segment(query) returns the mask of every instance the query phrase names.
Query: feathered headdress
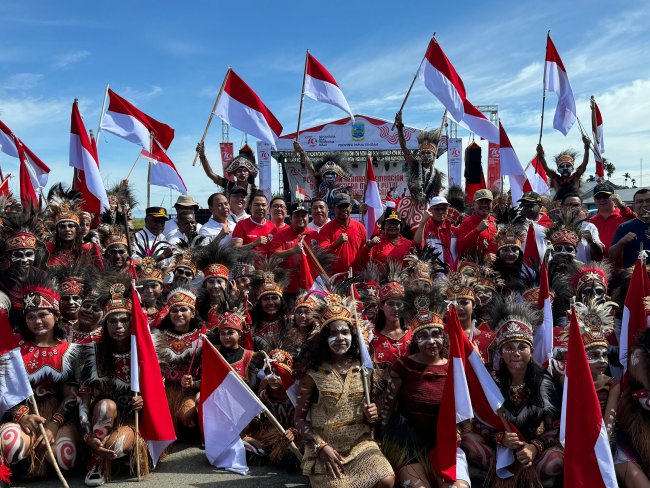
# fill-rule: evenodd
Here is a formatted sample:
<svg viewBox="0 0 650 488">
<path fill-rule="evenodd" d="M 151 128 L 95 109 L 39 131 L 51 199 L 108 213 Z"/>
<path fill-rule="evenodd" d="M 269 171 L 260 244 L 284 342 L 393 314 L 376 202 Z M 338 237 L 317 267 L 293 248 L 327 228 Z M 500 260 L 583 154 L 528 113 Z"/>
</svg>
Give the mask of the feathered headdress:
<svg viewBox="0 0 650 488">
<path fill-rule="evenodd" d="M 128 273 L 116 272 L 109 271 L 102 274 L 96 285 L 97 300 L 102 306 L 104 310 L 104 315 L 102 320 L 106 320 L 108 315 L 119 312 L 124 312 L 131 313 L 131 287 L 132 285 L 131 278 Z"/>
<path fill-rule="evenodd" d="M 229 162 L 225 169 L 226 176 L 232 176 L 239 167 L 245 167 L 251 174 L 252 178 L 256 177 L 259 171 L 255 161 L 254 153 L 248 145 L 244 145 L 239 151 L 239 154 Z"/>
<path fill-rule="evenodd" d="M 518 341 L 527 342 L 532 348 L 534 331 L 538 328 L 543 319 L 543 313 L 536 308 L 531 302 L 516 302 L 514 296 L 512 295 L 507 297 L 498 307 L 490 307 L 489 312 L 490 319 L 489 323 L 494 324 L 496 333 L 497 347 L 500 348 L 506 343 L 514 341 Z"/>
<path fill-rule="evenodd" d="M 406 321 L 414 336 L 420 330 L 426 328 L 436 327 L 444 329 L 444 323 L 443 319 L 445 311 L 445 306 L 444 301 L 438 289 L 432 289 L 420 283 L 407 288 L 405 296 L 406 310 L 405 308 Z"/>
<path fill-rule="evenodd" d="M 21 212 L 12 207 L 5 207 L 0 215 L 0 254 L 18 249 L 32 249 L 37 250 L 39 247 L 39 236 L 43 234 L 42 222 L 36 210 L 32 209 Z"/>
<path fill-rule="evenodd" d="M 23 297 L 22 306 L 24 313 L 28 312 L 35 309 L 48 309 L 53 310 L 58 314 L 60 303 L 60 296 L 51 280 L 45 280 L 47 281 L 38 283 L 30 281 L 26 282 L 22 288 L 21 293 Z"/>
<path fill-rule="evenodd" d="M 576 157 L 577 157 L 578 153 L 576 150 L 570 148 L 564 150 L 557 154 L 554 158 L 557 166 L 558 166 L 562 163 L 568 163 L 572 166 L 574 166 Z"/>
<path fill-rule="evenodd" d="M 204 280 L 214 277 L 219 277 L 228 280 L 230 273 L 234 266 L 243 256 L 241 252 L 236 248 L 221 246 L 221 242 L 222 238 L 215 238 L 206 246 L 201 246 L 193 248 L 192 253 L 192 258 L 197 268 L 204 274 Z"/>
<path fill-rule="evenodd" d="M 438 145 L 440 141 L 440 129 L 437 129 L 429 131 L 420 131 L 417 137 L 417 141 L 419 146 L 419 151 L 425 150 L 429 150 L 435 152 Z"/>
<path fill-rule="evenodd" d="M 566 211 L 561 210 L 558 215 L 553 224 L 546 232 L 546 236 L 552 245 L 565 244 L 570 244 L 575 248 L 580 240 L 580 225 L 582 222 L 581 216 L 579 212 L 575 210 Z"/>
<path fill-rule="evenodd" d="M 580 267 L 578 271 L 572 278 L 573 287 L 576 295 L 579 295 L 581 289 L 588 284 L 597 283 L 607 289 L 611 275 L 613 266 L 607 261 L 594 261 L 586 263 Z"/>
<path fill-rule="evenodd" d="M 275 257 L 267 257 L 260 262 L 255 271 L 253 283 L 253 287 L 257 290 L 257 295 L 258 299 L 265 295 L 273 294 L 282 297 L 284 288 L 289 284 L 289 277 L 286 269 L 281 267 L 281 260 Z"/>
<path fill-rule="evenodd" d="M 44 212 L 44 217 L 50 229 L 54 229 L 59 222 L 70 221 L 79 224 L 79 214 L 83 200 L 82 201 L 80 192 L 69 188 L 65 188 L 62 183 L 57 183 L 49 190 L 47 198 L 47 205 Z"/>
<path fill-rule="evenodd" d="M 460 272 L 450 272 L 440 283 L 440 290 L 446 301 L 453 303 L 460 299 L 475 300 L 474 287 L 476 283 L 476 280 Z"/>
<path fill-rule="evenodd" d="M 379 298 L 382 303 L 390 299 L 403 299 L 405 291 L 402 283 L 403 275 L 403 268 L 401 262 L 390 259 L 387 262 L 385 267 L 386 273 L 380 285 Z"/>
<path fill-rule="evenodd" d="M 403 270 L 404 282 L 409 286 L 418 282 L 424 282 L 433 284 L 438 274 L 449 272 L 449 266 L 442 261 L 440 252 L 433 247 L 426 245 L 421 248 L 417 246 L 413 249 L 411 253 L 405 256 L 406 267 Z"/>
<path fill-rule="evenodd" d="M 56 267 L 51 270 L 50 276 L 53 280 L 56 287 L 61 296 L 68 295 L 78 295 L 84 299 L 93 292 L 94 285 L 98 277 L 98 273 L 92 273 L 89 266 L 82 264 L 78 264 L 71 267 Z"/>
<path fill-rule="evenodd" d="M 351 177 L 351 172 L 349 163 L 344 158 L 342 153 L 335 152 L 333 153 L 329 153 L 314 164 L 315 173 L 322 178 L 325 174 L 331 172 L 335 173 L 338 177 L 346 179 Z"/>
<path fill-rule="evenodd" d="M 138 204 L 134 193 L 126 182 L 122 181 L 107 190 L 107 194 L 111 211 L 119 212 L 123 209 L 133 210 Z"/>
</svg>

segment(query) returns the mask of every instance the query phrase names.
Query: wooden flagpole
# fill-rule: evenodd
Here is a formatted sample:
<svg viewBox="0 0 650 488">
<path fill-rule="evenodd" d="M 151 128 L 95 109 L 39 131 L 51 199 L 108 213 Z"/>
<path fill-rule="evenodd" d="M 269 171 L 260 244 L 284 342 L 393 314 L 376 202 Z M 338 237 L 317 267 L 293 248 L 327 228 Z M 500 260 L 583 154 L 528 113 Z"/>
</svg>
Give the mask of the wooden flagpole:
<svg viewBox="0 0 650 488">
<path fill-rule="evenodd" d="M 408 89 L 404 99 L 397 113 L 401 113 L 409 97 L 413 87 L 418 75 L 419 67 L 418 68 L 418 72 L 417 70 Z M 425 59 L 426 55 L 426 50 L 421 62 Z M 395 128 L 395 123 L 392 124 L 391 130 Z M 434 32 L 431 39 L 435 38 L 436 33 Z M 428 50 L 428 45 L 427 48 Z"/>
<path fill-rule="evenodd" d="M 540 132 L 538 144 L 541 144 L 543 131 L 544 115 L 545 106 L 546 90 L 546 85 L 545 87 L 547 69 L 546 56 L 545 52 L 544 63 L 543 89 L 542 107 L 541 114 Z M 550 35 L 550 29 L 547 32 L 547 45 L 548 47 L 548 42 Z"/>
<path fill-rule="evenodd" d="M 52 465 L 61 483 L 64 488 L 70 488 L 60 469 L 57 461 L 49 441 L 47 437 L 45 429 L 43 424 L 39 424 L 39 430 L 46 448 L 49 457 Z M 40 413 L 33 393 L 29 398 L 34 410 L 35 414 L 40 417 Z"/>
<path fill-rule="evenodd" d="M 151 160 L 147 159 L 148 163 L 147 186 L 147 208 L 150 207 L 151 187 L 150 179 L 151 173 Z M 152 132 L 150 132 L 150 153 L 153 154 L 153 141 L 154 137 Z"/>
<path fill-rule="evenodd" d="M 369 385 L 368 380 L 368 372 L 363 363 L 363 358 L 360 354 L 360 359 L 361 365 L 360 369 L 363 389 L 366 405 L 370 405 L 371 402 Z M 357 307 L 355 302 L 353 309 L 353 314 L 355 322 L 355 330 L 359 344 L 360 352 L 361 350 L 361 343 L 364 339 L 359 322 Z M 350 283 L 350 295 L 353 300 L 355 300 L 354 283 Z M 353 273 L 352 268 L 349 268 L 348 277 L 352 279 Z"/>
<path fill-rule="evenodd" d="M 306 72 L 309 54 L 309 49 L 306 52 L 305 62 L 302 85 L 300 101 L 298 118 L 296 136 L 295 140 L 298 141 L 299 137 L 300 131 L 301 116 L 304 98 L 304 94 L 306 78 Z"/>
<path fill-rule="evenodd" d="M 207 135 L 208 130 L 211 124 L 213 118 L 215 114 L 216 109 L 225 86 L 225 84 L 232 69 L 229 65 L 228 69 L 216 98 L 213 107 L 202 136 L 200 143 L 203 143 Z M 192 166 L 195 166 L 198 156 L 198 151 L 197 151 L 192 162 Z"/>
<path fill-rule="evenodd" d="M 101 130 L 101 125 L 105 111 L 107 101 L 108 97 L 109 84 L 107 82 L 105 89 L 105 93 L 103 101 L 102 108 L 100 113 L 100 117 L 97 131 L 96 135 L 96 139 L 97 145 L 99 142 L 99 138 Z"/>
</svg>

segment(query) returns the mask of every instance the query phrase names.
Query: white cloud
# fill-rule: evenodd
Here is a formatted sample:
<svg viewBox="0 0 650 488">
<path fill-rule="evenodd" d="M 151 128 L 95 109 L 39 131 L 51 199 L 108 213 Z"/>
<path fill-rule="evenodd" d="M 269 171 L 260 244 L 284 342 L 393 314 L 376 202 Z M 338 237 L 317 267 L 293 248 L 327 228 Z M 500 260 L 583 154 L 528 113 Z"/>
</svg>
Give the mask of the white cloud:
<svg viewBox="0 0 650 488">
<path fill-rule="evenodd" d="M 159 96 L 163 93 L 163 88 L 159 86 L 155 85 L 151 85 L 148 89 L 139 90 L 128 86 L 118 94 L 126 98 L 135 105 L 142 102 L 155 98 Z"/>
<path fill-rule="evenodd" d="M 175 56 L 187 56 L 201 53 L 203 49 L 200 45 L 189 41 L 168 39 L 166 40 L 156 39 L 156 45 L 168 53 Z"/>
<path fill-rule="evenodd" d="M 91 56 L 91 52 L 86 50 L 76 50 L 78 51 L 73 51 L 57 56 L 53 59 L 52 66 L 55 69 L 65 69 L 86 59 Z"/>
<path fill-rule="evenodd" d="M 37 73 L 18 73 L 11 75 L 0 85 L 0 89 L 7 91 L 27 91 L 35 87 L 43 79 L 44 75 Z"/>
</svg>

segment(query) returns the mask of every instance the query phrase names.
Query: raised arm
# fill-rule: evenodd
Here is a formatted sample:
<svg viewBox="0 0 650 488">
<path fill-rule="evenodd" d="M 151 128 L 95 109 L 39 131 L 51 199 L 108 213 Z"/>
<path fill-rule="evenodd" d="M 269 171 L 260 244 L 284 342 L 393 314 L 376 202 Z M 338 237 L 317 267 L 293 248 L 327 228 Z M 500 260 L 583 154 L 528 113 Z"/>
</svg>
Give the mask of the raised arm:
<svg viewBox="0 0 650 488">
<path fill-rule="evenodd" d="M 200 142 L 197 146 L 196 150 L 199 156 L 204 171 L 209 178 L 216 184 L 226 189 L 227 182 L 226 178 L 215 173 L 211 167 L 205 153 L 204 143 Z"/>
<path fill-rule="evenodd" d="M 411 152 L 407 147 L 406 142 L 403 131 L 404 125 L 402 119 L 402 112 L 397 112 L 395 119 L 395 126 L 397 130 L 399 143 L 401 148 L 404 159 L 410 164 L 414 159 L 414 158 Z"/>
<path fill-rule="evenodd" d="M 559 178 L 559 175 L 547 165 L 544 150 L 541 144 L 538 144 L 536 149 L 537 153 L 537 158 L 546 173 L 550 178 L 555 179 Z"/>
<path fill-rule="evenodd" d="M 589 139 L 585 134 L 582 137 L 584 148 L 583 160 L 580 166 L 576 169 L 575 174 L 576 178 L 580 178 L 585 171 L 587 167 L 589 159 L 590 145 L 591 143 Z"/>
</svg>

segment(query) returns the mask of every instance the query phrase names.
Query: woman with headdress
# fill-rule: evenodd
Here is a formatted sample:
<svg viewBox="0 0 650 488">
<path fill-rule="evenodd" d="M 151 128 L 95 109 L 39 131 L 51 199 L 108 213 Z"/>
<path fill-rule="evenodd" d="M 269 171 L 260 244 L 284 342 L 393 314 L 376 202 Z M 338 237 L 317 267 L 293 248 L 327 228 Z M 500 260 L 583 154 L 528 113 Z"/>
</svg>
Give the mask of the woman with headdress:
<svg viewBox="0 0 650 488">
<path fill-rule="evenodd" d="M 516 303 L 511 296 L 499 307 L 493 308 L 492 320 L 497 329 L 497 348 L 501 358 L 493 376 L 504 397 L 503 411 L 506 419 L 517 428 L 517 432 L 494 433 L 487 427 L 481 427 L 477 432 L 464 434 L 462 445 L 470 461 L 484 470 L 490 470 L 491 486 L 500 486 L 504 483 L 520 483 L 529 482 L 533 486 L 538 486 L 542 482 L 550 483 L 563 473 L 563 452 L 558 440 L 558 431 L 555 424 L 559 417 L 561 399 L 559 390 L 549 374 L 532 360 L 533 332 L 542 322 L 542 314 L 532 304 L 525 302 Z M 502 481 L 494 472 L 494 464 L 496 444 L 513 450 L 516 461 L 520 465 L 513 480 Z"/>
<path fill-rule="evenodd" d="M 467 336 L 484 363 L 489 364 L 491 358 L 493 353 L 493 344 L 495 340 L 495 335 L 487 322 L 483 321 L 477 324 L 477 322 L 473 317 L 477 304 L 474 289 L 476 285 L 476 280 L 468 277 L 459 272 L 451 272 L 441 281 L 441 290 L 445 300 L 456 307 L 460 324 L 464 332 Z"/>
<path fill-rule="evenodd" d="M 477 304 L 476 315 L 479 321 L 483 322 L 489 319 L 489 313 L 490 309 L 494 304 L 495 297 L 505 288 L 505 282 L 501 277 L 498 272 L 487 266 L 480 266 L 480 272 L 474 286 L 474 292 Z"/>
<path fill-rule="evenodd" d="M 77 268 L 64 268 L 60 267 L 54 268 L 51 277 L 55 280 L 60 297 L 60 324 L 64 331 L 67 339 L 69 338 L 72 331 L 78 327 L 79 314 L 86 286 L 85 282 L 88 278 L 88 266 L 81 266 Z"/>
<path fill-rule="evenodd" d="M 219 352 L 241 378 L 251 384 L 256 382 L 253 362 L 252 361 L 255 355 L 254 351 L 243 347 L 243 342 L 244 332 L 246 328 L 246 318 L 244 314 L 244 310 L 238 307 L 229 307 L 218 315 L 216 326 L 208 335 L 211 343 L 219 346 Z"/>
<path fill-rule="evenodd" d="M 103 268 L 99 247 L 94 243 L 84 243 L 79 224 L 79 216 L 81 201 L 78 192 L 64 189 L 62 185 L 58 184 L 51 189 L 48 195 L 48 204 L 45 210 L 44 217 L 51 229 L 52 239 L 44 244 L 48 255 L 46 263 L 46 268 L 52 268 L 57 266 L 70 267 L 81 264 L 94 266 L 101 271 Z"/>
<path fill-rule="evenodd" d="M 315 312 L 318 302 L 314 292 L 304 292 L 295 300 L 294 305 L 291 326 L 287 334 L 289 343 L 286 347 L 293 356 L 297 356 L 309 335 L 317 325 L 316 321 Z"/>
<path fill-rule="evenodd" d="M 81 441 L 77 421 L 76 392 L 80 347 L 65 341 L 65 334 L 60 325 L 59 296 L 47 283 L 27 284 L 23 289 L 23 318 L 18 328 L 18 342 L 32 390 L 37 403 L 40 416 L 31 412 L 27 402 L 22 402 L 9 411 L 5 417 L 8 421 L 0 426 L 0 437 L 2 441 L 2 456 L 10 466 L 26 459 L 24 467 L 28 478 L 43 477 L 47 471 L 45 441 L 51 445 L 61 469 L 70 470 L 76 465 Z M 46 434 L 45 439 L 39 434 L 39 424 L 44 425 Z"/>
<path fill-rule="evenodd" d="M 94 288 L 94 284 L 96 281 L 91 278 L 91 282 L 86 281 L 81 298 L 82 299 L 78 316 L 77 326 L 70 331 L 68 336 L 68 340 L 73 343 L 80 344 L 91 344 L 99 342 L 103 334 L 102 320 L 103 316 L 103 310 L 101 305 L 98 300 L 98 295 Z"/>
<path fill-rule="evenodd" d="M 137 280 L 136 285 L 140 294 L 142 307 L 147 315 L 150 329 L 154 329 L 158 327 L 165 316 L 167 311 L 165 307 L 164 296 L 163 292 L 164 274 L 159 262 L 151 257 L 145 257 L 137 262 L 136 267 Z"/>
<path fill-rule="evenodd" d="M 126 296 L 130 295 L 130 284 L 128 275 L 112 274 L 104 277 L 98 286 L 100 293 L 99 301 L 103 304 L 104 315 L 102 321 L 103 332 L 101 340 L 93 347 L 81 373 L 81 385 L 79 389 L 79 419 L 84 433 L 83 439 L 90 452 L 89 469 L 84 480 L 87 486 L 98 486 L 111 479 L 113 461 L 128 456 L 137 448 L 137 454 L 128 457 L 131 474 L 135 471 L 137 456 L 142 461 L 141 472 L 145 476 L 150 470 L 150 463 L 146 443 L 142 438 L 135 435 L 135 411 L 142 410 L 143 402 L 142 396 L 131 391 L 131 328 L 132 302 Z"/>
<path fill-rule="evenodd" d="M 505 283 L 505 287 L 504 291 L 517 291 L 521 289 L 521 278 L 523 259 L 522 241 L 527 237 L 525 231 L 519 224 L 509 223 L 498 227 L 496 238 L 497 252 L 496 259 L 493 265 L 493 269 L 498 272 Z"/>
<path fill-rule="evenodd" d="M 395 479 L 390 465 L 373 439 L 373 426 L 378 420 L 377 408 L 373 400 L 375 395 L 373 370 L 370 371 L 370 404 L 365 404 L 358 338 L 355 332 L 357 325 L 355 319 L 357 305 L 355 300 L 328 293 L 322 301 L 318 313 L 321 329 L 309 340 L 306 353 L 306 370 L 301 378 L 295 417 L 296 428 L 305 446 L 302 464 L 303 474 L 309 476 L 311 486 L 351 488 L 372 487 L 392 487 Z"/>
<path fill-rule="evenodd" d="M 258 168 L 255 162 L 253 152 L 247 144 L 239 150 L 239 155 L 233 158 L 228 164 L 225 169 L 225 175 L 221 176 L 215 173 L 212 169 L 205 153 L 204 143 L 202 142 L 197 145 L 197 151 L 203 168 L 207 176 L 216 184 L 224 188 L 226 195 L 230 195 L 231 191 L 236 187 L 242 188 L 246 190 L 248 195 L 252 194 L 256 191 L 255 180 L 258 173 Z"/>
<path fill-rule="evenodd" d="M 448 370 L 449 341 L 442 316 L 444 309 L 440 297 L 430 290 L 420 286 L 409 290 L 407 297 L 409 308 L 407 312 L 409 328 L 413 337 L 407 354 L 396 359 L 390 370 L 388 383 L 381 404 L 380 427 L 384 432 L 382 448 L 396 471 L 398 483 L 402 486 L 415 486 L 425 488 L 439 484 L 428 460 L 428 453 L 436 446 L 438 414 Z M 466 462 L 457 464 L 458 478 L 454 486 L 470 486 Z"/>
<path fill-rule="evenodd" d="M 371 259 L 381 265 L 385 265 L 390 260 L 399 263 L 413 250 L 414 244 L 412 240 L 406 238 L 401 235 L 402 225 L 402 220 L 394 208 L 388 207 L 381 218 L 380 235 L 372 237 L 361 249 L 354 267 L 358 270 L 365 266 Z"/>
<path fill-rule="evenodd" d="M 560 211 L 552 226 L 546 231 L 546 237 L 551 245 L 551 258 L 548 269 L 549 275 L 549 282 L 553 281 L 556 274 L 566 274 L 571 277 L 576 273 L 579 267 L 579 263 L 576 259 L 576 252 L 578 244 L 580 241 L 580 221 L 577 212 L 568 211 L 570 212 Z"/>
<path fill-rule="evenodd" d="M 153 335 L 154 344 L 165 382 L 165 388 L 171 414 L 175 422 L 176 432 L 178 437 L 187 432 L 198 425 L 198 416 L 197 407 L 200 384 L 200 356 L 202 343 L 200 321 L 196 314 L 196 295 L 187 288 L 176 288 L 169 293 L 166 302 L 167 314 Z"/>
<path fill-rule="evenodd" d="M 250 313 L 252 324 L 250 330 L 254 340 L 255 350 L 269 350 L 269 345 L 274 343 L 286 333 L 285 315 L 285 303 L 283 297 L 283 291 L 286 286 L 287 280 L 286 271 L 278 266 L 279 260 L 272 258 L 262 261 L 257 269 L 254 284 L 256 291 L 257 301 Z"/>
</svg>

